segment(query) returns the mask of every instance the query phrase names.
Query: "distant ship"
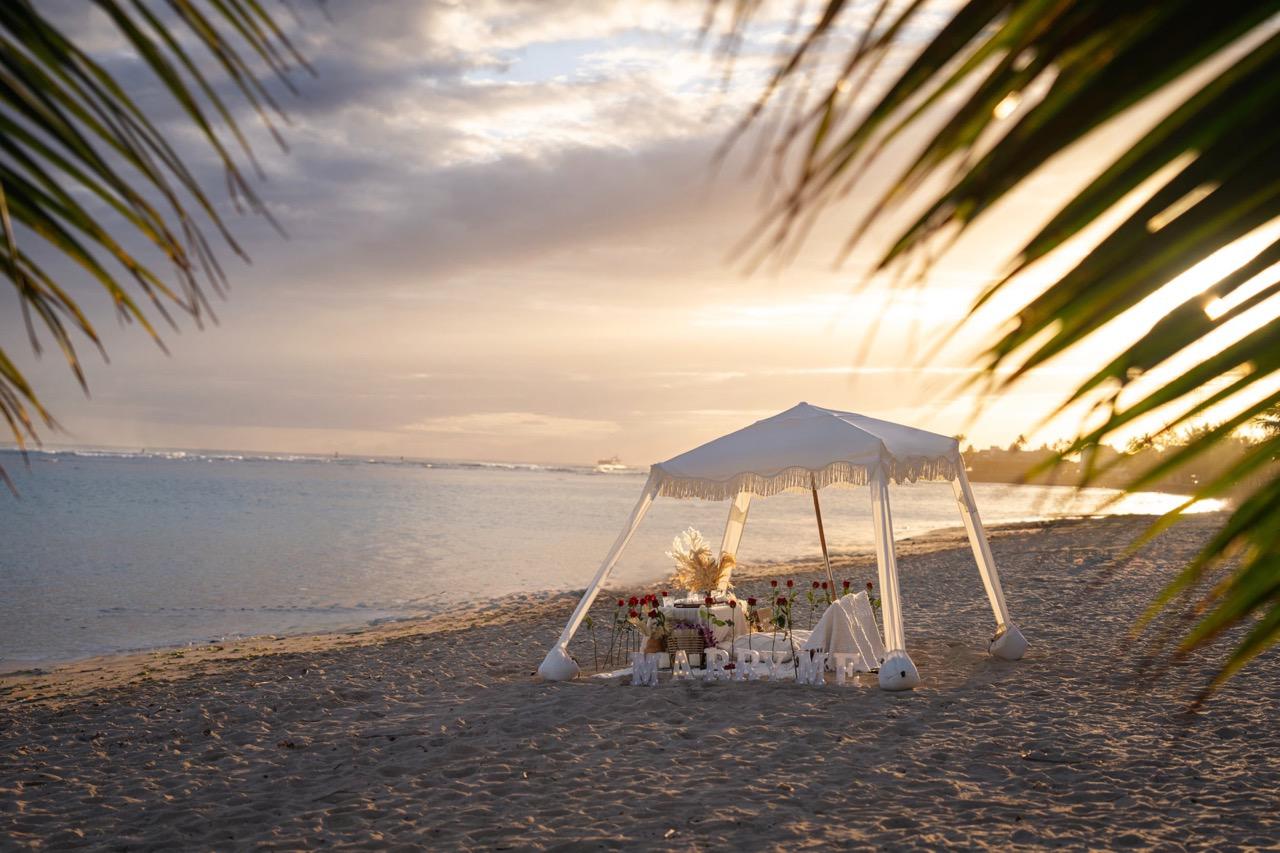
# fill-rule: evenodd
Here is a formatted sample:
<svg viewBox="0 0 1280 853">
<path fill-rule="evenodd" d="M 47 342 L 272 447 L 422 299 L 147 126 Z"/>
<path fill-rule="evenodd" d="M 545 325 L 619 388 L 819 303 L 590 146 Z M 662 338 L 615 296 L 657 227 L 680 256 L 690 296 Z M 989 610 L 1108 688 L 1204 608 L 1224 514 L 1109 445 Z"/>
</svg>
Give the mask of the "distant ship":
<svg viewBox="0 0 1280 853">
<path fill-rule="evenodd" d="M 618 456 L 614 456 L 609 458 L 597 460 L 594 470 L 597 473 L 614 473 L 625 472 L 630 470 L 627 465 L 623 464 Z"/>
</svg>

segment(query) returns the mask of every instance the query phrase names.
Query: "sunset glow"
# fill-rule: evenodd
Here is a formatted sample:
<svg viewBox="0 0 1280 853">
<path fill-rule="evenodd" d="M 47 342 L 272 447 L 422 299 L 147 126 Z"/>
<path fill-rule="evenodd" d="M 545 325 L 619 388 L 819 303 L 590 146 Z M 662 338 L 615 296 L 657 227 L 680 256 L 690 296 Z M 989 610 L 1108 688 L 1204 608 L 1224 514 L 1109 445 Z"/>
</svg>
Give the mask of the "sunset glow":
<svg viewBox="0 0 1280 853">
<path fill-rule="evenodd" d="M 867 273 L 890 231 L 877 230 L 837 267 L 849 228 L 905 153 L 894 155 L 824 219 L 792 260 L 747 273 L 742 242 L 766 210 L 770 167 L 749 169 L 750 138 L 719 166 L 712 155 L 759 92 L 785 29 L 785 15 L 762 18 L 738 57 L 727 89 L 720 57 L 698 37 L 702 16 L 677 3 L 591 4 L 548 16 L 519 16 L 499 3 L 417 8 L 335 6 L 333 22 L 310 21 L 301 37 L 320 74 L 290 103 L 289 154 L 255 139 L 269 181 L 263 191 L 291 237 L 286 242 L 249 219 L 234 222 L 254 261 L 252 268 L 228 262 L 234 289 L 215 329 L 168 334 L 169 359 L 133 329 L 106 329 L 114 367 L 87 361 L 92 400 L 85 400 L 59 360 L 15 353 L 67 430 L 51 444 L 204 448 L 573 461 L 615 454 L 640 464 L 806 398 L 967 436 L 978 445 L 1005 444 L 1051 413 L 1061 394 L 1109 356 L 1106 340 L 1087 343 L 1062 364 L 1040 369 L 996 401 L 963 389 L 995 328 L 981 317 L 965 322 L 969 307 L 1044 218 L 1043 185 L 1016 195 L 980 223 L 915 286 L 892 287 Z M 1268 236 L 1262 233 L 1209 259 L 1115 322 L 1126 327 L 1144 324 L 1199 292 Z M 1039 270 L 998 304 L 1003 318 L 1053 272 Z M 87 37 L 112 38 L 106 19 L 88 10 L 70 21 Z M 1088 177 L 1071 155 L 1043 181 L 1059 187 Z M 1053 441 L 1079 426 L 1069 412 L 1048 423 L 1035 439 Z M 1204 306 L 1211 316 L 1226 311 L 1270 280 Z M 9 336 L 21 335 L 20 312 L 9 310 L 0 322 Z M 1021 97 L 1010 97 L 995 108 L 1003 116 L 1019 110 Z"/>
</svg>

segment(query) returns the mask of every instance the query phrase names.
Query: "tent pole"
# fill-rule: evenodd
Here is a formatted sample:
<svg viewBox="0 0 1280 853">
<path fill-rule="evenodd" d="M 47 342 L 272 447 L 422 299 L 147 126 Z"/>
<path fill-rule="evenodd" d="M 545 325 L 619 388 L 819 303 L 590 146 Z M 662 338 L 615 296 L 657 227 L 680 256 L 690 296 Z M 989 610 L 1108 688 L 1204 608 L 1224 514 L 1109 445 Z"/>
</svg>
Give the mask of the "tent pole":
<svg viewBox="0 0 1280 853">
<path fill-rule="evenodd" d="M 1017 660 L 1026 653 L 1027 643 L 1018 627 L 1012 622 L 1005 600 L 999 576 L 984 527 L 980 517 L 962 458 L 952 484 L 979 572 L 997 623 L 997 633 L 987 648 L 992 655 L 1008 660 Z"/>
<path fill-rule="evenodd" d="M 731 502 L 727 521 L 720 549 L 721 559 L 726 555 L 736 558 L 736 553 L 739 547 L 747 519 L 752 497 L 752 493 L 748 491 L 740 491 Z M 729 577 L 724 579 L 726 583 L 730 583 L 732 572 Z"/>
<path fill-rule="evenodd" d="M 828 580 L 828 588 L 832 596 L 836 595 L 834 580 L 831 568 L 821 513 L 815 476 L 810 471 L 811 488 L 817 524 L 823 556 L 825 569 Z"/>
<path fill-rule="evenodd" d="M 881 607 L 886 654 L 880 666 L 879 681 L 881 689 L 892 690 L 911 689 L 920 683 L 919 675 L 905 648 L 905 634 L 902 621 L 900 591 L 894 546 L 891 510 L 889 504 L 888 478 L 883 468 L 878 466 L 871 474 L 872 519 L 877 555 L 877 561 L 881 590 Z"/>
<path fill-rule="evenodd" d="M 659 492 L 662 481 L 658 471 L 652 469 L 639 500 L 633 509 L 626 527 L 622 530 L 578 604 L 556 643 L 549 651 L 537 671 L 545 680 L 558 681 L 571 679 L 578 675 L 579 667 L 568 653 L 567 646 L 596 598 L 601 588 Z"/>
</svg>

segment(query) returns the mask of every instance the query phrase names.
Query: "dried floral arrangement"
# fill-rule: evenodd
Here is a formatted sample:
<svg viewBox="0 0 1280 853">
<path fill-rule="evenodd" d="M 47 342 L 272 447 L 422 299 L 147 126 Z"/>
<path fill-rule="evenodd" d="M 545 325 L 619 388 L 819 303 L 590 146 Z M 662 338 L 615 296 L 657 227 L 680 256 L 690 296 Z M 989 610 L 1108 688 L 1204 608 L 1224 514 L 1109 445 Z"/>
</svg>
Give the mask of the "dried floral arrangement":
<svg viewBox="0 0 1280 853">
<path fill-rule="evenodd" d="M 733 556 L 726 553 L 718 559 L 713 556 L 712 548 L 699 531 L 691 527 L 673 539 L 672 549 L 665 554 L 675 563 L 674 581 L 690 592 L 707 592 L 724 589 L 735 564 Z"/>
</svg>

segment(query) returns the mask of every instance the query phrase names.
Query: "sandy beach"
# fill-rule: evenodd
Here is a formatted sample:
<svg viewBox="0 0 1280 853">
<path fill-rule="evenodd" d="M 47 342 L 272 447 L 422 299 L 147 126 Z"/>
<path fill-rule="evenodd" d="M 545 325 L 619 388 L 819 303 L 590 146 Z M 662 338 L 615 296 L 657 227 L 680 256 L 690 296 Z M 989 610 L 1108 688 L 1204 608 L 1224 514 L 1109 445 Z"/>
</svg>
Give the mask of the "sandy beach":
<svg viewBox="0 0 1280 853">
<path fill-rule="evenodd" d="M 992 543 L 1012 611 L 1032 644 L 1027 658 L 1014 664 L 991 659 L 983 651 L 993 625 L 970 554 L 953 535 L 902 545 L 901 579 L 908 644 L 925 683 L 907 694 L 885 694 L 868 678 L 845 687 L 693 682 L 632 689 L 623 677 L 548 685 L 530 676 L 573 605 L 572 597 L 506 602 L 452 617 L 345 634 L 277 639 L 106 658 L 0 677 L 0 848 L 199 849 L 280 848 L 595 849 L 627 846 L 768 849 L 826 846 L 918 848 L 993 846 L 1195 849 L 1274 848 L 1280 835 L 1280 655 L 1266 653 L 1194 716 L 1184 711 L 1212 671 L 1213 658 L 1199 656 L 1156 678 L 1135 672 L 1135 653 L 1124 632 L 1165 576 L 1194 552 L 1222 517 L 1192 518 L 1107 574 L 1146 519 L 1126 517 L 1017 526 L 996 531 Z M 816 579 L 817 564 L 757 567 L 754 574 Z M 836 567 L 838 578 L 872 579 L 870 560 L 853 559 Z M 580 660 L 591 661 L 590 641 L 584 635 L 573 648 Z M 765 583 L 757 578 L 739 585 L 744 596 Z"/>
</svg>

